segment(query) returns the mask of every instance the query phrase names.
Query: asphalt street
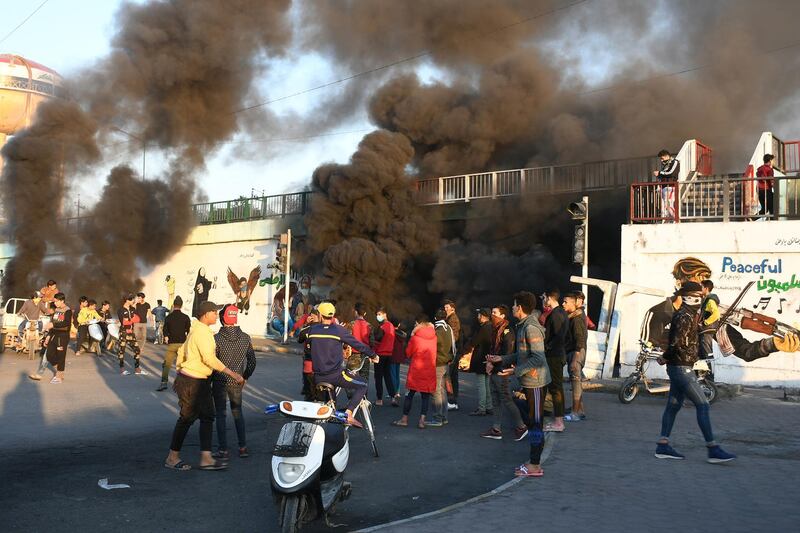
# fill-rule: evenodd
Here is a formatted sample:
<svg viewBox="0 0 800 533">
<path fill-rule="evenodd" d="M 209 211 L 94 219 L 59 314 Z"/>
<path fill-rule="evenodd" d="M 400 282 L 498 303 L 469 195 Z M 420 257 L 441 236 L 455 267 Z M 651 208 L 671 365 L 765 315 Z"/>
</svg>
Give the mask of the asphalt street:
<svg viewBox="0 0 800 533">
<path fill-rule="evenodd" d="M 680 412 L 673 437 L 674 445 L 688 456 L 686 461 L 658 461 L 652 455 L 664 398 L 644 396 L 623 407 L 612 394 L 588 394 L 586 401 L 589 420 L 573 424 L 549 441 L 544 478 L 522 480 L 501 493 L 466 505 L 458 504 L 511 481 L 513 467 L 526 459 L 527 442 L 485 440 L 476 436 L 489 425 L 488 417 L 470 417 L 465 413 L 475 407 L 473 376 L 462 376 L 465 411 L 451 414 L 451 424 L 443 429 L 394 428 L 389 423 L 401 413 L 389 406 L 374 409 L 381 456 L 373 459 L 365 433 L 353 431 L 348 476 L 354 487 L 352 498 L 341 505 L 334 521 L 343 525 L 334 531 L 348 531 L 391 523 L 381 530 L 416 532 L 518 530 L 531 531 L 539 520 L 575 531 L 610 532 L 625 528 L 648 531 L 733 531 L 794 530 L 800 521 L 800 512 L 795 504 L 800 461 L 800 404 L 781 401 L 779 393 L 749 392 L 735 399 L 717 401 L 711 412 L 718 439 L 740 459 L 724 466 L 705 464 L 703 443 L 691 407 Z M 276 531 L 277 519 L 269 491 L 269 453 L 284 419 L 261 414 L 265 404 L 299 395 L 300 357 L 287 354 L 259 354 L 257 372 L 248 384 L 245 395 L 250 459 L 233 458 L 227 472 L 171 472 L 162 467 L 176 415 L 177 400 L 172 392 L 157 393 L 160 348 L 149 346 L 143 359 L 150 376 L 119 376 L 114 359 L 71 355 L 64 385 L 31 382 L 25 377 L 35 363 L 9 353 L 0 356 L 0 480 L 0 531 Z M 197 429 L 191 429 L 182 457 L 196 465 L 198 453 Z M 129 489 L 105 490 L 97 486 L 101 478 L 130 485 Z M 435 514 L 406 523 L 393 522 L 431 511 Z M 307 531 L 332 531 L 323 524 L 316 524 Z M 236 439 L 229 421 L 229 439 Z M 435 511 L 455 504 L 447 513 Z M 412 421 L 420 406 L 415 402 Z"/>
<path fill-rule="evenodd" d="M 245 397 L 248 444 L 252 454 L 248 459 L 233 458 L 227 472 L 173 472 L 162 467 L 176 415 L 177 397 L 171 392 L 157 392 L 160 347 L 149 346 L 142 360 L 150 376 L 119 376 L 115 359 L 69 355 L 65 383 L 58 385 L 27 380 L 36 363 L 8 353 L 0 356 L 0 418 L 2 422 L 0 469 L 4 485 L 0 495 L 0 531 L 35 531 L 97 530 L 132 531 L 220 531 L 274 531 L 278 520 L 270 497 L 269 472 L 270 450 L 285 419 L 262 414 L 264 405 L 300 394 L 300 356 L 280 354 L 259 354 L 257 371 L 247 385 Z M 400 416 L 400 409 L 387 406 L 374 408 L 380 458 L 374 458 L 365 432 L 351 432 L 351 458 L 346 477 L 353 483 L 352 497 L 340 506 L 335 521 L 351 530 L 441 508 L 492 489 L 510 479 L 514 467 L 526 457 L 526 443 L 481 439 L 476 435 L 490 425 L 488 417 L 469 417 L 465 412 L 453 413 L 451 424 L 441 429 L 395 428 L 389 423 Z M 190 432 L 182 457 L 196 465 L 199 442 L 195 425 Z M 462 376 L 466 408 L 475 408 L 473 376 Z M 96 485 L 101 478 L 131 485 L 130 489 L 104 490 Z M 229 437 L 235 444 L 235 434 L 229 417 Z M 411 417 L 420 411 L 418 396 Z"/>
</svg>

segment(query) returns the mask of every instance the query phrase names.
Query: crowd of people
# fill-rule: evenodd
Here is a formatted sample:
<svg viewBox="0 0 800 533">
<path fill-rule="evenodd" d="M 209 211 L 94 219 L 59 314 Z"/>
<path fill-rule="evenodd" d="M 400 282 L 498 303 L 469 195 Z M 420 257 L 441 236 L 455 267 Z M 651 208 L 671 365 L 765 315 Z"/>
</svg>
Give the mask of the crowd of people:
<svg viewBox="0 0 800 533">
<path fill-rule="evenodd" d="M 363 303 L 354 304 L 350 321 L 339 323 L 334 302 L 326 301 L 312 309 L 300 319 L 298 340 L 304 345 L 301 392 L 307 401 L 319 400 L 314 384 L 323 382 L 347 390 L 349 399 L 345 410 L 350 425 L 361 426 L 352 414 L 368 391 L 372 366 L 376 407 L 388 402 L 394 407 L 402 407 L 401 414 L 391 425 L 408 428 L 415 397 L 420 396 L 419 416 L 415 426 L 420 429 L 441 428 L 448 424 L 448 412 L 460 409 L 458 387 L 464 373 L 474 374 L 479 397 L 471 416 L 492 416 L 491 426 L 480 437 L 497 440 L 503 439 L 503 413 L 512 421 L 511 433 L 513 440 L 520 441 L 527 437 L 530 445 L 530 459 L 515 470 L 517 476 L 538 477 L 542 475 L 540 462 L 545 432 L 564 432 L 564 420 L 577 422 L 587 418 L 581 388 L 590 322 L 584 310 L 585 296 L 577 291 L 562 296 L 555 289 L 538 297 L 528 291 L 515 294 L 510 307 L 504 304 L 476 309 L 475 325 L 468 337 L 459 319 L 455 302 L 446 299 L 431 319 L 426 313 L 417 314 L 412 327 L 389 319 L 386 307 L 376 308 L 373 322 L 367 319 L 368 309 Z M 571 383 L 572 401 L 570 412 L 566 415 L 563 380 L 565 365 Z M 400 393 L 399 365 L 408 363 L 404 397 Z M 544 423 L 545 396 L 549 393 L 552 403 L 552 421 Z"/>
<path fill-rule="evenodd" d="M 145 293 L 129 294 L 122 300 L 115 317 L 111 310 L 111 302 L 104 300 L 98 305 L 97 300 L 81 295 L 75 309 L 66 304 L 66 294 L 59 290 L 56 280 L 49 280 L 45 286 L 31 294 L 18 312 L 22 320 L 19 326 L 19 344 L 21 350 L 38 350 L 41 357 L 41 362 L 37 371 L 28 377 L 33 380 L 39 381 L 49 365 L 55 370 L 50 384 L 63 384 L 67 352 L 71 342 L 74 338 L 73 350 L 76 356 L 94 352 L 98 357 L 108 353 L 117 355 L 121 375 L 132 374 L 125 367 L 124 357 L 128 347 L 133 354 L 133 374 L 147 375 L 140 365 L 141 348 L 146 343 L 148 322 L 153 318 L 156 332 L 161 331 L 166 315 L 161 299 L 155 309 L 145 301 Z M 36 338 L 38 347 L 31 343 L 25 343 L 32 337 Z M 160 340 L 157 333 L 156 344 Z"/>
</svg>

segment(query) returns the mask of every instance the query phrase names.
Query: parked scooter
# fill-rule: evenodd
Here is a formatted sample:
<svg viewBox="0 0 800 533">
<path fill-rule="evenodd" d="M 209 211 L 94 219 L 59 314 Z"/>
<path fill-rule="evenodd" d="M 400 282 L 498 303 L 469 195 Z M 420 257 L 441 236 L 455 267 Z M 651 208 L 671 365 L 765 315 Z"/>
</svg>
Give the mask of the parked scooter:
<svg viewBox="0 0 800 533">
<path fill-rule="evenodd" d="M 266 406 L 265 413 L 272 414 L 279 411 L 290 419 L 282 428 L 274 448 L 271 466 L 271 485 L 273 497 L 279 512 L 279 524 L 283 533 L 296 533 L 305 524 L 323 516 L 328 523 L 328 515 L 334 511 L 337 503 L 348 498 L 351 492 L 351 483 L 344 481 L 344 474 L 349 458 L 349 440 L 346 414 L 324 404 L 301 401 L 284 401 L 279 404 Z"/>
<path fill-rule="evenodd" d="M 667 393 L 670 388 L 669 384 L 656 383 L 652 380 L 647 378 L 646 371 L 648 361 L 655 361 L 663 356 L 663 350 L 653 346 L 651 342 L 640 341 L 641 348 L 635 364 L 634 372 L 625 379 L 618 394 L 619 400 L 624 404 L 630 404 L 638 395 L 640 383 L 644 385 L 646 391 L 651 394 L 660 394 Z M 698 382 L 710 404 L 717 399 L 718 393 L 716 385 L 713 380 L 713 372 L 711 364 L 712 359 L 699 359 L 692 368 L 697 376 Z"/>
</svg>

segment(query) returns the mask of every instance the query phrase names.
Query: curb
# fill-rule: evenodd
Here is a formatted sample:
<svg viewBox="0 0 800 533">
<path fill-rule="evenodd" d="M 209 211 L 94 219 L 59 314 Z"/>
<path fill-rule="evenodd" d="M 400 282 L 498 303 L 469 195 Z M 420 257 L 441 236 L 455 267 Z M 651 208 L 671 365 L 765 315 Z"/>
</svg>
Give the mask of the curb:
<svg viewBox="0 0 800 533">
<path fill-rule="evenodd" d="M 356 531 L 356 533 L 370 533 L 420 520 L 439 516 L 491 497 L 499 494 L 513 487 L 522 482 L 526 478 L 520 477 L 516 477 L 490 491 L 460 502 L 455 503 L 437 510 L 394 521 L 365 528 Z M 540 464 L 544 464 L 549 457 L 555 444 L 556 437 L 556 433 L 545 433 L 545 445 L 543 450 Z"/>
</svg>

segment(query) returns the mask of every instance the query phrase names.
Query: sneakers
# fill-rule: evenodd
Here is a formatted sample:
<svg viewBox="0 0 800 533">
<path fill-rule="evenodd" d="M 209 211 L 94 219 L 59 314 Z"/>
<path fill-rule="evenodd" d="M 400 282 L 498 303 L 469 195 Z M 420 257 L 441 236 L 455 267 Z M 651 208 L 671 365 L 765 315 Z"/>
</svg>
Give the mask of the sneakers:
<svg viewBox="0 0 800 533">
<path fill-rule="evenodd" d="M 30 374 L 29 373 L 28 378 L 35 381 L 40 381 L 42 378 L 42 376 L 38 374 Z"/>
<path fill-rule="evenodd" d="M 460 408 L 459 407 L 457 403 L 449 403 L 449 401 L 447 405 L 448 411 L 456 411 Z"/>
<path fill-rule="evenodd" d="M 168 384 L 164 382 L 161 382 L 161 383 L 157 389 L 155 390 L 158 391 L 163 391 L 167 389 L 168 388 Z"/>
<path fill-rule="evenodd" d="M 708 457 L 707 462 L 713 464 L 723 463 L 731 461 L 736 459 L 736 455 L 725 451 L 718 445 L 708 447 Z"/>
<path fill-rule="evenodd" d="M 488 414 L 486 410 L 478 409 L 476 409 L 476 410 L 470 413 L 469 412 L 469 416 L 485 416 Z"/>
<path fill-rule="evenodd" d="M 502 435 L 501 431 L 493 427 L 488 430 L 480 434 L 481 437 L 496 440 L 502 440 Z"/>
<path fill-rule="evenodd" d="M 125 376 L 129 375 L 132 373 L 129 371 L 124 369 L 120 369 L 120 375 Z"/>
<path fill-rule="evenodd" d="M 658 443 L 655 453 L 655 457 L 661 459 L 669 459 L 682 460 L 686 457 L 675 450 L 668 444 Z M 710 454 L 710 448 L 709 450 L 709 456 Z"/>
<path fill-rule="evenodd" d="M 525 438 L 528 434 L 528 429 L 525 427 L 521 427 L 519 428 L 515 428 L 514 431 L 514 440 L 518 442 Z"/>
<path fill-rule="evenodd" d="M 566 421 L 575 422 L 581 421 L 586 419 L 586 414 L 581 414 L 571 413 L 564 416 L 564 420 Z"/>
<path fill-rule="evenodd" d="M 243 448 L 239 448 L 239 457 L 242 458 L 246 458 L 250 455 L 248 450 L 247 447 L 241 447 Z"/>
<path fill-rule="evenodd" d="M 135 374 L 138 375 L 144 375 L 144 376 L 148 375 L 148 372 L 145 371 L 138 367 L 136 368 L 135 369 Z"/>
<path fill-rule="evenodd" d="M 443 425 L 444 425 L 442 421 L 434 420 L 426 420 L 425 425 L 427 427 L 443 427 Z"/>
<path fill-rule="evenodd" d="M 212 457 L 215 459 L 226 461 L 230 459 L 230 452 L 227 450 L 219 450 L 213 453 L 212 452 Z"/>
</svg>

